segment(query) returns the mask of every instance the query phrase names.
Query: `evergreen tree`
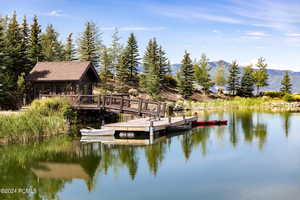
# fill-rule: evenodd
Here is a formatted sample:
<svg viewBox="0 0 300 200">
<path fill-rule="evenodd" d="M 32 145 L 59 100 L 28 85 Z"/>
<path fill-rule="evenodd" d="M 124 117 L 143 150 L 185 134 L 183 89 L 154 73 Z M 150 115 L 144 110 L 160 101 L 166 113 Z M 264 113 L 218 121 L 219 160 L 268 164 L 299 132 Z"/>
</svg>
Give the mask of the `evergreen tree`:
<svg viewBox="0 0 300 200">
<path fill-rule="evenodd" d="M 112 36 L 112 41 L 111 46 L 109 50 L 110 55 L 112 64 L 112 68 L 111 69 L 114 75 L 115 74 L 117 73 L 117 68 L 119 61 L 120 58 L 124 50 L 124 48 L 122 44 L 120 42 L 121 37 L 119 37 L 119 32 L 117 28 L 116 27 L 115 31 Z"/>
<path fill-rule="evenodd" d="M 40 39 L 41 30 L 40 25 L 39 25 L 37 16 L 34 16 L 33 23 L 31 26 L 31 29 L 29 41 L 29 57 L 31 64 L 31 68 L 35 65 L 37 61 L 42 61 L 43 59 L 42 55 L 41 38 Z"/>
<path fill-rule="evenodd" d="M 280 91 L 284 93 L 289 94 L 292 92 L 292 85 L 290 77 L 288 72 L 285 72 L 285 73 L 281 82 L 281 87 Z"/>
<path fill-rule="evenodd" d="M 230 66 L 229 73 L 227 89 L 232 95 L 236 95 L 237 91 L 239 87 L 239 81 L 240 77 L 239 76 L 240 72 L 239 70 L 238 63 L 235 61 L 233 61 Z"/>
<path fill-rule="evenodd" d="M 193 92 L 193 80 L 194 76 L 193 75 L 194 73 L 192 61 L 191 61 L 189 53 L 186 50 L 183 59 L 181 63 L 181 67 L 179 72 L 177 76 L 178 76 L 179 85 L 179 89 L 180 93 L 184 98 L 188 98 L 192 96 Z"/>
<path fill-rule="evenodd" d="M 100 63 L 101 77 L 106 78 L 112 78 L 112 60 L 107 48 L 105 47 L 104 46 L 100 57 Z"/>
<path fill-rule="evenodd" d="M 31 64 L 29 54 L 29 34 L 30 32 L 27 21 L 26 16 L 24 16 L 23 21 L 21 28 L 21 34 L 22 38 L 21 47 L 22 54 L 24 55 L 23 59 L 24 64 L 24 68 L 23 72 L 26 74 L 28 74 L 30 72 L 31 68 Z"/>
<path fill-rule="evenodd" d="M 255 84 L 255 79 L 254 79 L 252 66 L 248 66 L 244 68 L 244 73 L 241 79 L 240 87 L 239 87 L 238 91 L 238 95 L 244 97 L 252 97 L 253 95 L 254 88 Z"/>
<path fill-rule="evenodd" d="M 166 84 L 165 77 L 166 74 L 170 73 L 170 63 L 167 57 L 166 58 L 166 53 L 163 49 L 161 45 L 158 49 L 158 61 L 159 69 L 160 73 L 159 71 L 159 76 L 160 82 L 162 85 L 163 87 Z"/>
<path fill-rule="evenodd" d="M 208 63 L 209 59 L 207 58 L 205 54 L 202 54 L 199 64 L 195 64 L 194 67 L 194 75 L 195 79 L 200 86 L 202 86 L 203 89 L 206 94 L 209 90 L 214 84 L 212 80 L 211 79 L 209 72 L 210 68 L 209 69 Z"/>
<path fill-rule="evenodd" d="M 102 42 L 100 38 L 101 34 L 100 36 L 98 29 L 94 23 L 92 22 L 87 22 L 85 25 L 85 29 L 83 33 L 82 32 L 78 41 L 78 51 L 80 60 L 85 61 L 90 61 L 95 65 L 93 66 L 98 67 L 100 55 L 100 51 L 102 46 Z"/>
<path fill-rule="evenodd" d="M 63 52 L 63 45 L 58 40 L 59 35 L 55 30 L 52 24 L 51 24 L 46 27 L 46 32 L 41 35 L 41 38 L 42 54 L 45 61 L 59 61 L 63 60 L 64 55 Z"/>
<path fill-rule="evenodd" d="M 217 86 L 223 87 L 227 82 L 225 75 L 225 68 L 223 62 L 220 62 L 217 67 L 216 71 L 215 72 L 214 81 Z"/>
<path fill-rule="evenodd" d="M 127 83 L 128 77 L 128 73 L 127 66 L 128 66 L 126 62 L 127 62 L 127 59 L 125 53 L 124 53 L 120 56 L 117 67 L 116 77 L 119 83 L 118 85 L 117 91 L 122 92 L 127 92 L 126 89 L 125 84 Z"/>
<path fill-rule="evenodd" d="M 137 74 L 138 70 L 139 60 L 138 45 L 134 34 L 132 33 L 131 33 L 128 39 L 127 45 L 125 50 L 126 54 L 127 62 L 127 67 L 129 74 L 128 80 L 131 81 L 135 81 L 137 78 Z"/>
<path fill-rule="evenodd" d="M 143 63 L 145 76 L 145 81 L 144 86 L 148 94 L 155 98 L 158 98 L 158 95 L 160 91 L 161 85 L 160 83 L 161 79 L 160 74 L 161 76 L 160 62 L 159 49 L 156 39 L 155 38 L 150 40 L 146 49 L 146 52 L 143 59 Z"/>
<path fill-rule="evenodd" d="M 64 50 L 64 60 L 67 61 L 71 61 L 75 60 L 75 57 L 76 51 L 74 47 L 72 35 L 74 34 L 70 33 L 67 38 L 67 39 Z"/>
<path fill-rule="evenodd" d="M 11 79 L 15 85 L 16 87 L 16 83 L 20 74 L 25 71 L 25 66 L 24 59 L 26 55 L 22 48 L 22 36 L 20 27 L 17 21 L 17 17 L 15 11 L 8 25 L 8 27 L 6 37 L 6 46 L 7 60 L 7 66 L 6 70 Z"/>
<path fill-rule="evenodd" d="M 258 59 L 258 61 L 256 65 L 259 69 L 254 73 L 255 80 L 255 84 L 257 88 L 257 94 L 259 94 L 259 91 L 261 87 L 263 87 L 268 86 L 268 82 L 267 84 L 268 78 L 268 74 L 266 70 L 267 66 L 269 66 L 265 63 L 265 59 L 261 57 L 261 58 Z"/>
</svg>

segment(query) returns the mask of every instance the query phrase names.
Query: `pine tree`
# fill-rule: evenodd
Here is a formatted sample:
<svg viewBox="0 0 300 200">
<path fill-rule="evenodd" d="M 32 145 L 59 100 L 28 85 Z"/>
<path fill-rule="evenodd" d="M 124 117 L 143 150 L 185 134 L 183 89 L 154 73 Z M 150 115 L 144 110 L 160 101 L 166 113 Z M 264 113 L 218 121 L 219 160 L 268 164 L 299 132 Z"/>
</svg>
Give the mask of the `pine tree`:
<svg viewBox="0 0 300 200">
<path fill-rule="evenodd" d="M 128 91 L 125 85 L 127 83 L 128 77 L 127 61 L 127 58 L 124 52 L 120 57 L 118 62 L 116 75 L 116 79 L 117 79 L 119 83 L 118 86 L 117 91 L 122 92 L 126 92 Z"/>
<path fill-rule="evenodd" d="M 261 57 L 261 58 L 258 59 L 258 61 L 256 65 L 259 69 L 254 73 L 255 80 L 255 84 L 257 88 L 257 94 L 259 94 L 259 91 L 261 87 L 263 87 L 268 86 L 268 82 L 267 84 L 268 78 L 268 74 L 266 70 L 267 66 L 269 66 L 265 63 L 265 59 Z"/>
<path fill-rule="evenodd" d="M 281 82 L 281 87 L 280 91 L 284 93 L 289 94 L 292 92 L 292 85 L 290 77 L 288 72 L 285 72 L 285 73 Z"/>
<path fill-rule="evenodd" d="M 78 51 L 80 60 L 85 61 L 90 61 L 95 65 L 93 66 L 98 67 L 99 63 L 100 53 L 102 47 L 102 43 L 98 29 L 94 23 L 92 22 L 87 22 L 85 25 L 85 29 L 83 33 L 82 32 L 78 41 Z"/>
<path fill-rule="evenodd" d="M 223 87 L 227 82 L 225 75 L 225 68 L 223 62 L 220 62 L 217 67 L 216 71 L 215 72 L 214 81 L 217 86 Z"/>
<path fill-rule="evenodd" d="M 41 41 L 42 51 L 43 57 L 45 61 L 59 61 L 63 60 L 64 55 L 63 52 L 63 46 L 60 41 L 58 41 L 59 34 L 57 33 L 52 24 L 51 24 L 46 27 L 46 32 L 41 35 Z"/>
<path fill-rule="evenodd" d="M 138 70 L 139 60 L 138 45 L 134 34 L 132 33 L 131 33 L 128 39 L 127 45 L 125 50 L 127 57 L 127 62 L 126 62 L 128 66 L 127 66 L 129 74 L 129 81 L 135 81 L 137 78 L 137 74 Z"/>
<path fill-rule="evenodd" d="M 197 82 L 203 89 L 206 94 L 209 90 L 214 84 L 212 80 L 211 79 L 209 72 L 210 68 L 209 69 L 208 63 L 209 59 L 207 58 L 205 54 L 202 54 L 199 64 L 195 64 L 194 67 L 194 76 Z"/>
<path fill-rule="evenodd" d="M 24 58 L 27 55 L 23 54 L 25 53 L 22 48 L 22 39 L 21 30 L 19 25 L 17 21 L 17 17 L 15 11 L 9 23 L 6 36 L 6 52 L 8 56 L 7 62 L 7 66 L 6 70 L 11 79 L 14 82 L 15 86 L 18 79 L 18 77 L 21 73 L 25 71 L 25 67 Z"/>
<path fill-rule="evenodd" d="M 238 63 L 235 61 L 233 61 L 230 66 L 229 73 L 227 89 L 232 95 L 236 95 L 237 91 L 239 87 L 239 82 L 240 78 L 239 76 L 240 72 L 239 70 Z"/>
<path fill-rule="evenodd" d="M 105 47 L 104 46 L 100 57 L 100 63 L 101 77 L 110 78 L 112 78 L 112 60 L 107 48 Z"/>
<path fill-rule="evenodd" d="M 43 59 L 42 55 L 41 38 L 40 39 L 41 30 L 40 25 L 39 25 L 37 16 L 34 16 L 33 23 L 31 26 L 31 31 L 29 41 L 29 57 L 31 64 L 31 68 L 35 65 L 37 61 L 42 61 Z"/>
<path fill-rule="evenodd" d="M 165 77 L 166 74 L 170 73 L 170 63 L 167 57 L 166 58 L 166 53 L 163 49 L 161 45 L 158 49 L 158 58 L 159 72 L 160 70 L 159 76 L 160 82 L 162 85 L 163 87 L 166 84 Z"/>
<path fill-rule="evenodd" d="M 194 73 L 192 61 L 191 61 L 189 53 L 186 50 L 182 61 L 180 70 L 178 74 L 179 88 L 180 94 L 185 98 L 189 98 L 192 96 L 193 92 L 193 81 L 194 77 L 193 75 Z"/>
<path fill-rule="evenodd" d="M 154 98 L 158 98 L 158 95 L 160 91 L 161 85 L 160 83 L 161 79 L 160 74 L 161 76 L 160 63 L 159 48 L 156 40 L 155 38 L 150 40 L 146 49 L 146 52 L 143 59 L 143 63 L 145 76 L 145 82 L 143 83 L 146 90 L 148 94 L 149 94 Z M 143 79 L 142 82 L 144 81 Z"/>
<path fill-rule="evenodd" d="M 120 43 L 121 37 L 119 37 L 119 32 L 117 28 L 116 28 L 112 36 L 112 41 L 110 49 L 109 47 L 110 58 L 111 56 L 112 67 L 111 69 L 114 75 L 115 74 L 117 73 L 117 68 L 119 61 L 120 58 L 124 50 L 124 48 L 122 44 Z"/>
<path fill-rule="evenodd" d="M 75 57 L 76 51 L 74 47 L 72 35 L 74 34 L 70 33 L 67 38 L 67 39 L 64 49 L 64 60 L 67 61 L 71 61 L 75 60 Z"/>
<path fill-rule="evenodd" d="M 244 97 L 252 97 L 253 95 L 254 88 L 255 84 L 255 80 L 254 78 L 252 66 L 248 66 L 244 68 L 244 73 L 241 79 L 240 87 L 239 87 L 238 91 L 238 95 Z"/>
<path fill-rule="evenodd" d="M 26 16 L 24 16 L 22 25 L 21 26 L 21 31 L 22 39 L 21 48 L 23 52 L 24 58 L 23 57 L 24 67 L 23 73 L 24 71 L 25 75 L 29 73 L 31 69 L 31 64 L 29 54 L 29 36 L 30 32 L 27 21 Z"/>
</svg>

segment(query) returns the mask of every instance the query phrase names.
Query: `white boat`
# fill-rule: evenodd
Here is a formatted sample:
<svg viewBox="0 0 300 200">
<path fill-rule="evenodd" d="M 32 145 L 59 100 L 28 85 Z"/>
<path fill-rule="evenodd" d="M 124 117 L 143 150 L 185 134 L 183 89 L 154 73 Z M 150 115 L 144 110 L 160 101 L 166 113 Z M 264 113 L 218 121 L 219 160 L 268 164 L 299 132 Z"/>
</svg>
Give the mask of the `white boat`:
<svg viewBox="0 0 300 200">
<path fill-rule="evenodd" d="M 111 136 L 115 134 L 115 130 L 114 129 L 110 129 L 104 128 L 106 129 L 81 129 L 80 131 L 82 136 Z"/>
</svg>

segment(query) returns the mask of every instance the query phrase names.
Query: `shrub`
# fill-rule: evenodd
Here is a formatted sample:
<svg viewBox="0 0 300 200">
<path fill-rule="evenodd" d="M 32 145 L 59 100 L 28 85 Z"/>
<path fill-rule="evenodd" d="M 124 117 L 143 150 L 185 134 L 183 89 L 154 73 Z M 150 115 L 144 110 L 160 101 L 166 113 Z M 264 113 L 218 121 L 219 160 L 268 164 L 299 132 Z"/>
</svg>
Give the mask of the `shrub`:
<svg viewBox="0 0 300 200">
<path fill-rule="evenodd" d="M 284 96 L 285 94 L 283 92 L 279 91 L 265 91 L 264 90 L 263 95 L 266 96 L 274 98 L 280 98 Z"/>
<path fill-rule="evenodd" d="M 171 87 L 176 87 L 178 84 L 176 79 L 170 74 L 166 74 L 164 77 L 164 81 L 167 83 L 165 84 Z"/>
<path fill-rule="evenodd" d="M 286 94 L 283 98 L 284 101 L 291 102 L 300 102 L 300 94 Z"/>
<path fill-rule="evenodd" d="M 128 91 L 129 95 L 137 97 L 135 96 L 138 96 L 138 90 L 136 89 L 132 89 L 134 88 L 131 89 Z"/>
</svg>

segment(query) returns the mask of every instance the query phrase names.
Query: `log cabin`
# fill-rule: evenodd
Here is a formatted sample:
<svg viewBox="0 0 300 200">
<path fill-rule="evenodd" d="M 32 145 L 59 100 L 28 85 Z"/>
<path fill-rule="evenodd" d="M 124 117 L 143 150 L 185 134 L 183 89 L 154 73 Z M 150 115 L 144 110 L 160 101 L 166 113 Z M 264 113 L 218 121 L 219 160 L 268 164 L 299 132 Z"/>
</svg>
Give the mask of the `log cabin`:
<svg viewBox="0 0 300 200">
<path fill-rule="evenodd" d="M 100 79 L 96 70 L 92 63 L 88 61 L 66 61 L 64 62 L 38 62 L 32 70 L 27 77 L 27 83 L 26 88 L 27 100 L 30 101 L 40 97 L 42 95 L 92 95 L 95 84 L 99 82 Z"/>
</svg>

